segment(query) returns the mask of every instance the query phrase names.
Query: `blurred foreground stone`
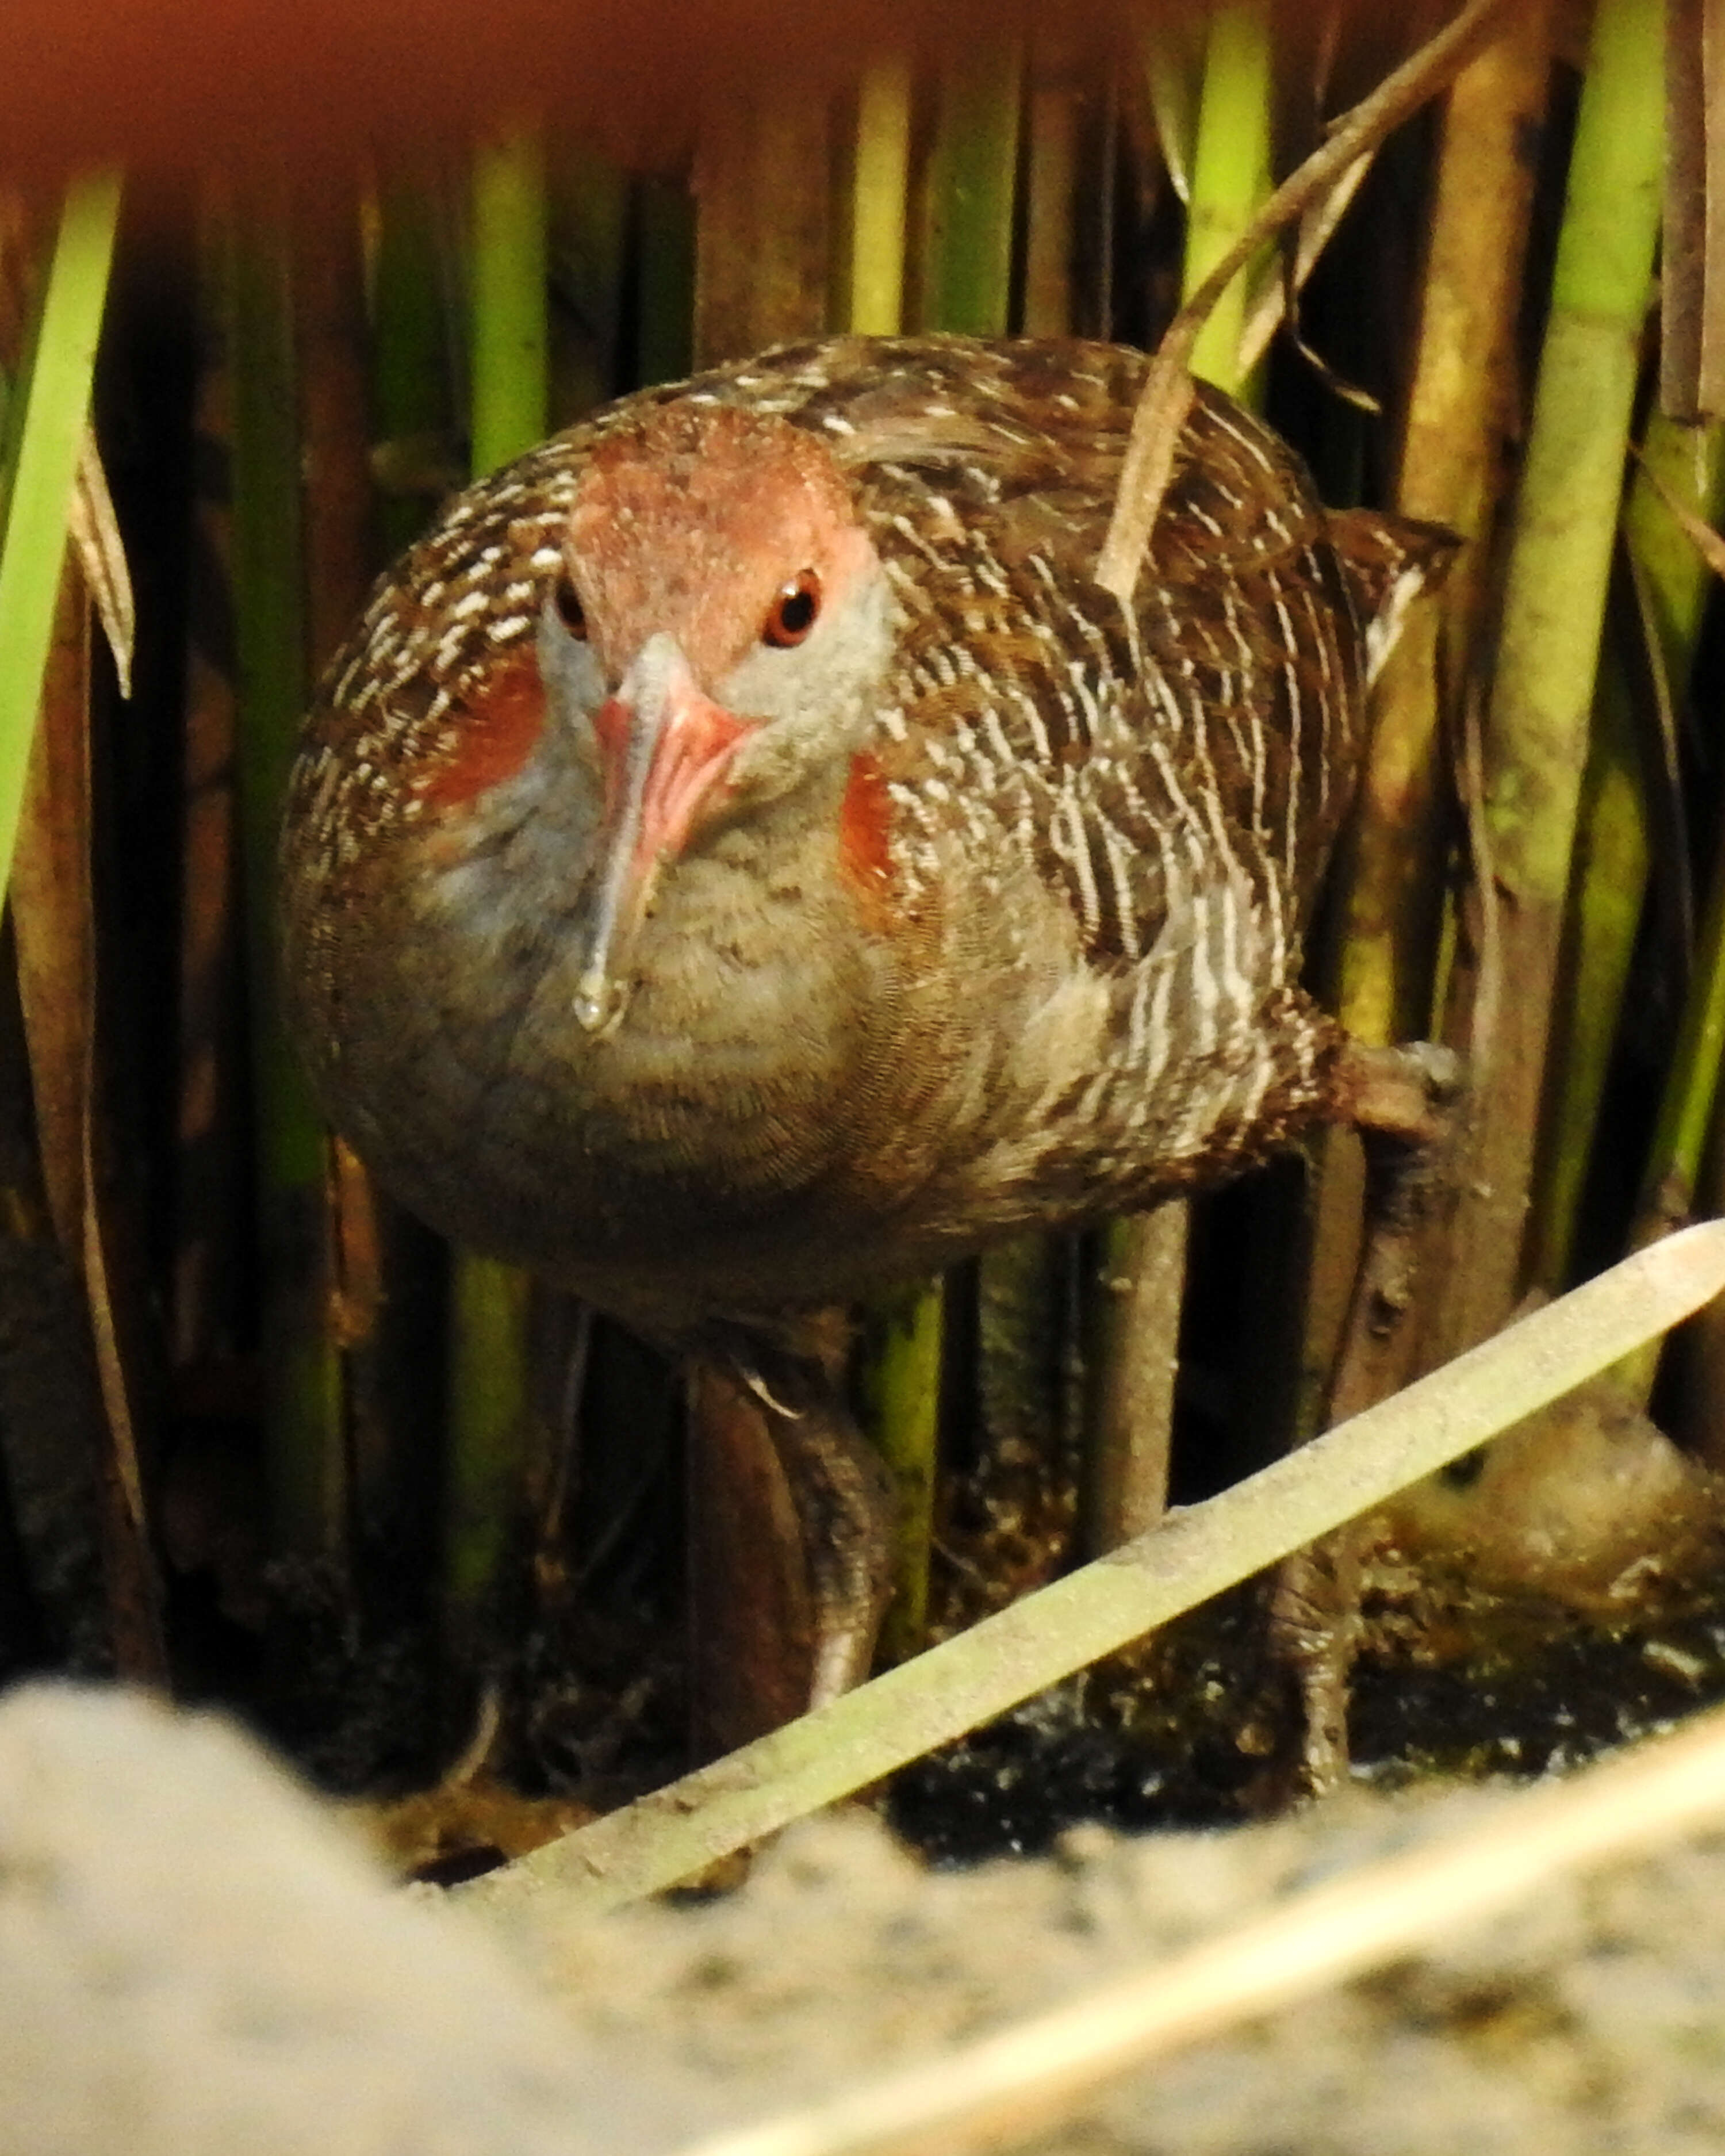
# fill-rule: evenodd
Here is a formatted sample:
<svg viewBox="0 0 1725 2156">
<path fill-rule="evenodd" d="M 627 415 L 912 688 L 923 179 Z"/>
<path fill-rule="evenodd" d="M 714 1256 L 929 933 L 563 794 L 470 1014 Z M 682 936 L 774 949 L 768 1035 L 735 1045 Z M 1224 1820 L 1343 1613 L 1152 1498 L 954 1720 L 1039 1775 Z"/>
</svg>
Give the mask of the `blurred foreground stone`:
<svg viewBox="0 0 1725 2156">
<path fill-rule="evenodd" d="M 1514 1804 L 1512 1789 L 1421 1788 L 1392 1799 L 1358 1787 L 1298 1815 L 1249 1829 L 1120 1836 L 1098 1826 L 1071 1829 L 1049 1858 L 931 1873 L 865 1811 L 845 1808 L 786 1831 L 734 1895 L 645 1904 L 580 1925 L 560 1920 L 553 1894 L 518 1946 L 534 1958 L 531 1976 L 459 1911 L 389 1888 L 338 1815 L 322 1811 L 234 1729 L 119 1694 L 38 1686 L 0 1700 L 0 2156 L 651 2156 L 836 2092 L 1178 1953 L 1328 1876 Z M 1070 2121 L 1024 2143 L 1027 2156 L 1717 2156 L 1725 2143 L 1725 1834 L 1673 1841 L 1595 1874 L 1545 1887 L 1527 1902 L 1363 1978 L 1150 2066 L 1084 2099 Z"/>
<path fill-rule="evenodd" d="M 339 1817 L 320 1807 L 231 1725 L 119 1692 L 35 1685 L 0 1699 L 0 2156 L 565 2156 L 666 2148 L 691 2131 L 660 2073 L 624 2044 L 599 2047 L 577 2035 L 474 1922 L 394 1889 Z"/>
</svg>

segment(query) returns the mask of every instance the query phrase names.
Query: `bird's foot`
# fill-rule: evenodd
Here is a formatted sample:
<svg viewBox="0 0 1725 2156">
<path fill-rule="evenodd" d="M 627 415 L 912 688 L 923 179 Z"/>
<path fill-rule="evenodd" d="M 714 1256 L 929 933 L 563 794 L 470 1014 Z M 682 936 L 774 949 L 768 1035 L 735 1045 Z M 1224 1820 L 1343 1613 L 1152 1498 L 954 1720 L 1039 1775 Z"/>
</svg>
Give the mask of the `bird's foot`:
<svg viewBox="0 0 1725 2156">
<path fill-rule="evenodd" d="M 1350 1038 L 1344 1042 L 1333 1080 L 1338 1119 L 1413 1149 L 1425 1150 L 1442 1146 L 1450 1136 L 1465 1081 L 1463 1064 L 1455 1051 L 1439 1043 L 1419 1041 L 1388 1047 L 1369 1045 Z"/>
<path fill-rule="evenodd" d="M 1343 1052 L 1343 1097 L 1364 1143 L 1367 1164 L 1364 1237 L 1348 1313 L 1327 1402 L 1329 1424 L 1346 1419 L 1406 1383 L 1412 1356 L 1415 1288 L 1433 1224 L 1442 1217 L 1451 1190 L 1465 1084 L 1461 1059 L 1447 1048 L 1425 1041 L 1384 1050 L 1349 1041 Z"/>
</svg>

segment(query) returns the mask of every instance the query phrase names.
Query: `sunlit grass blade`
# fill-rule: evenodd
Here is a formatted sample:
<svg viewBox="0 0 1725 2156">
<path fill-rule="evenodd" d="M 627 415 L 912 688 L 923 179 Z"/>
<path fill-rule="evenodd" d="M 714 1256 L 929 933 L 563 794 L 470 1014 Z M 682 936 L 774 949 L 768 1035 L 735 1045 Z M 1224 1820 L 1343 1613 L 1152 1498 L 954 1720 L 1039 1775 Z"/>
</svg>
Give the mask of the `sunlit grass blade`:
<svg viewBox="0 0 1725 2156">
<path fill-rule="evenodd" d="M 29 359 L 7 403 L 4 460 L 0 465 L 0 508 L 5 517 L 0 543 L 0 880 L 9 870 L 53 624 L 76 476 L 88 420 L 91 385 L 119 211 L 119 176 L 107 172 L 74 182 L 65 197 Z"/>
<path fill-rule="evenodd" d="M 1205 29 L 1204 18 L 1194 9 L 1159 7 L 1152 12 L 1140 44 L 1149 105 L 1155 121 L 1158 145 L 1171 182 L 1181 203 L 1189 205 L 1197 119 L 1201 49 Z"/>
</svg>

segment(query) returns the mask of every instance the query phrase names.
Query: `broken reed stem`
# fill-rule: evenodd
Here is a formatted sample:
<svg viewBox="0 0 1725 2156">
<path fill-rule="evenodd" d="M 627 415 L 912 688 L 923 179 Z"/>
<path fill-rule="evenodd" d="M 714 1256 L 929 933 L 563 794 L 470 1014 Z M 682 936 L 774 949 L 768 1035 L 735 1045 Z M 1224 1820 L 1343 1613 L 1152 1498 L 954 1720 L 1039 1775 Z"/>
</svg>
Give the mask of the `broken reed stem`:
<svg viewBox="0 0 1725 2156">
<path fill-rule="evenodd" d="M 559 1920 L 573 1921 L 669 1887 L 803 1815 L 867 1785 L 1363 1512 L 1542 1407 L 1692 1312 L 1725 1287 L 1725 1223 L 1706 1223 L 1668 1239 L 1502 1332 L 1455 1361 L 1207 1502 L 1173 1515 L 1149 1535 L 1029 1596 L 953 1639 L 709 1767 L 459 1891 L 486 1908 L 503 1912 L 555 1895 Z"/>
<path fill-rule="evenodd" d="M 1401 514 L 1446 526 L 1468 542 L 1435 596 L 1414 609 L 1374 694 L 1372 735 L 1345 871 L 1337 1015 L 1356 1038 L 1381 1046 L 1426 1034 L 1434 1023 L 1433 990 L 1441 900 L 1442 778 L 1441 677 L 1464 682 L 1471 671 L 1486 589 L 1480 540 L 1489 531 L 1506 441 L 1518 424 L 1517 340 L 1534 171 L 1527 141 L 1544 119 L 1550 67 L 1548 11 L 1531 0 L 1512 17 L 1498 41 L 1469 60 L 1449 91 L 1435 177 L 1418 337 L 1394 504 Z"/>
<path fill-rule="evenodd" d="M 1095 1305 L 1086 1389 L 1083 1504 L 1085 1548 L 1095 1556 L 1149 1530 L 1165 1506 L 1172 1443 L 1180 1310 L 1183 1298 L 1190 1209 L 1185 1199 L 1173 1198 L 1143 1214 L 1108 1223 L 1101 1233 L 1101 1260 L 1091 1286 Z M 1270 185 L 1272 44 L 1267 0 L 1227 0 L 1209 21 L 1192 166 L 1182 290 L 1196 290 L 1249 226 Z M 1248 299 L 1244 268 L 1234 278 L 1199 334 L 1190 360 L 1193 372 L 1237 397 L 1248 389 L 1240 357 Z"/>
<path fill-rule="evenodd" d="M 1514 988 L 1498 1004 L 1492 1039 L 1474 1072 L 1473 1130 L 1451 1233 L 1466 1261 L 1450 1265 L 1436 1319 L 1440 1353 L 1480 1337 L 1504 1321 L 1522 1291 L 1549 1056 L 1608 580 L 1618 525 L 1642 332 L 1651 298 L 1663 141 L 1659 0 L 1599 0 L 1579 108 L 1526 456 L 1514 516 L 1496 661 L 1486 723 L 1484 822 L 1500 910 L 1503 978 Z"/>
<path fill-rule="evenodd" d="M 1332 126 L 1328 141 L 1277 188 L 1239 240 L 1182 306 L 1160 343 L 1141 394 L 1117 489 L 1114 511 L 1097 562 L 1096 581 L 1129 608 L 1142 560 L 1169 479 L 1178 431 L 1192 400 L 1191 357 L 1202 326 L 1235 275 L 1266 242 L 1326 193 L 1343 172 L 1452 80 L 1471 55 L 1495 30 L 1515 0 L 1470 0 L 1457 18 Z"/>
<path fill-rule="evenodd" d="M 1023 271 L 1019 328 L 1026 336 L 1069 336 L 1074 335 L 1081 307 L 1075 288 L 1075 249 L 1081 192 L 1086 85 L 1056 32 L 1034 38 L 1024 118 L 1025 131 Z"/>
<path fill-rule="evenodd" d="M 79 1276 L 106 1426 L 107 1448 L 96 1499 L 110 1620 L 110 1643 L 119 1674 L 147 1683 L 167 1681 L 161 1584 L 151 1545 L 134 1414 L 134 1377 L 121 1348 L 106 1235 L 111 1165 L 95 1098 L 95 944 L 92 888 L 89 598 L 67 542 L 87 526 L 77 552 L 95 573 L 101 548 L 89 513 L 105 505 L 113 554 L 120 553 L 90 418 L 94 367 L 107 295 L 121 196 L 119 176 L 106 172 L 74 180 L 67 188 L 20 376 L 3 393 L 4 450 L 0 460 L 0 901 L 8 898 L 16 945 L 18 996 L 41 1173 L 60 1254 Z M 124 558 L 113 571 L 130 612 Z M 116 651 L 124 688 L 129 652 Z"/>
<path fill-rule="evenodd" d="M 806 2109 L 692 2143 L 681 2156 L 931 2156 L 1018 2143 L 1065 2121 L 1116 2076 L 1430 1947 L 1603 1864 L 1645 1856 L 1684 1834 L 1715 1823 L 1725 1804 L 1725 1710 L 1714 1709 L 1674 1735 L 1658 1737 L 1557 1784 L 1501 1795 L 1486 1816 L 1290 1896 L 1278 1907 L 1040 2016 L 1024 2020 Z"/>
<path fill-rule="evenodd" d="M 1437 592 L 1413 608 L 1372 696 L 1372 721 L 1357 800 L 1334 874 L 1334 941 L 1327 957 L 1340 1023 L 1360 1041 L 1384 1046 L 1432 1034 L 1451 823 L 1444 705 L 1474 671 L 1486 592 L 1486 549 L 1508 438 L 1519 422 L 1521 281 L 1537 161 L 1527 151 L 1543 122 L 1550 81 L 1549 27 L 1545 8 L 1531 3 L 1515 13 L 1500 38 L 1468 60 L 1447 93 L 1433 178 L 1425 267 L 1394 506 L 1403 514 L 1449 527 L 1468 542 Z M 1319 1149 L 1294 1428 L 1305 1433 L 1320 1427 L 1360 1256 L 1363 1163 L 1350 1135 L 1326 1132 Z"/>
<path fill-rule="evenodd" d="M 1081 1543 L 1086 1556 L 1099 1557 L 1153 1529 L 1167 1509 L 1180 1324 L 1186 1278 L 1189 1209 L 1183 1200 L 1171 1200 L 1145 1213 L 1106 1223 L 1097 1237 L 1099 1258 L 1086 1284 L 1085 1437 L 1081 1492 Z"/>
<path fill-rule="evenodd" d="M 551 335 L 547 362 L 547 416 L 553 429 L 567 426 L 608 400 L 622 386 L 617 380 L 617 358 L 624 343 L 624 315 L 630 220 L 629 182 L 622 167 L 598 150 L 578 141 L 557 140 L 549 159 L 547 214 L 551 288 L 562 301 L 562 330 Z"/>
<path fill-rule="evenodd" d="M 682 188 L 650 177 L 637 181 L 636 207 L 638 286 L 636 330 L 637 374 L 642 387 L 678 379 L 688 374 L 694 362 L 691 346 L 696 277 L 696 227 L 691 204 Z"/>
<path fill-rule="evenodd" d="M 526 1275 L 489 1256 L 459 1249 L 454 1253 L 449 1304 L 449 1363 L 444 1573 L 449 1613 L 458 1632 L 469 1634 L 494 1593 L 526 1512 L 533 1460 L 527 1318 L 531 1291 Z M 544 437 L 548 424 L 548 249 L 544 147 L 538 131 L 523 126 L 480 146 L 473 165 L 470 354 L 472 469 L 478 476 L 522 453 Z"/>
<path fill-rule="evenodd" d="M 532 1464 L 529 1440 L 531 1396 L 528 1358 L 528 1325 L 532 1284 L 526 1272 L 470 1250 L 454 1251 L 449 1296 L 448 1459 L 445 1468 L 444 1573 L 447 1610 L 458 1633 L 468 1638 L 475 1620 L 481 1620 L 513 1551 L 534 1491 L 527 1486 Z"/>
</svg>

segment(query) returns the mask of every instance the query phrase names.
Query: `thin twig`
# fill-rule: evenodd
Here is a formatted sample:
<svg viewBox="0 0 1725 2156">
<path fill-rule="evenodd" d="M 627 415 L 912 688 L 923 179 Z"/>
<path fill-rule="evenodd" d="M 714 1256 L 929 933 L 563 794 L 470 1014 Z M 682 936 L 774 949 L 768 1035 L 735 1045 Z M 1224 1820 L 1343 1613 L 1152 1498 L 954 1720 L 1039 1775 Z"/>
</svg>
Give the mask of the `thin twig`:
<svg viewBox="0 0 1725 2156">
<path fill-rule="evenodd" d="M 1640 449 L 1632 444 L 1632 452 L 1645 478 L 1713 575 L 1725 580 L 1725 538 L 1677 495 L 1649 463 Z"/>
<path fill-rule="evenodd" d="M 1199 332 L 1227 285 L 1266 243 L 1323 195 L 1350 164 L 1371 151 L 1411 114 L 1448 85 L 1489 36 L 1512 0 L 1472 0 L 1452 22 L 1334 125 L 1327 141 L 1278 189 L 1173 319 L 1151 363 L 1136 412 L 1111 522 L 1097 563 L 1096 581 L 1129 608 L 1143 555 L 1171 475 L 1175 443 L 1194 394 L 1189 364 Z"/>
</svg>

